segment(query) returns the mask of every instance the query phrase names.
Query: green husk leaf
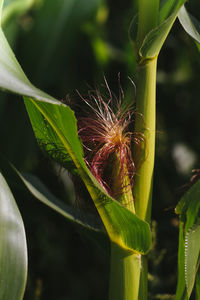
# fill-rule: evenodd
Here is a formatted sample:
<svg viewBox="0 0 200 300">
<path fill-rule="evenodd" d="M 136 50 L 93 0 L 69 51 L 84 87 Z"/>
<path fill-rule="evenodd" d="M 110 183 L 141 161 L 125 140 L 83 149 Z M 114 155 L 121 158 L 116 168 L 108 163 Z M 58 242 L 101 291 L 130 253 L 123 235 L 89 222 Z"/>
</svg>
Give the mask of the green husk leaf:
<svg viewBox="0 0 200 300">
<path fill-rule="evenodd" d="M 184 29 L 193 39 L 199 43 L 200 43 L 200 23 L 197 19 L 187 12 L 187 11 L 185 7 L 186 6 L 182 6 L 178 14 L 178 18 L 181 24 Z"/>
<path fill-rule="evenodd" d="M 0 172 L 0 300 L 22 300 L 23 298 L 26 283 L 27 273 L 27 251 L 26 240 L 23 222 L 14 198 L 4 178 Z"/>
</svg>

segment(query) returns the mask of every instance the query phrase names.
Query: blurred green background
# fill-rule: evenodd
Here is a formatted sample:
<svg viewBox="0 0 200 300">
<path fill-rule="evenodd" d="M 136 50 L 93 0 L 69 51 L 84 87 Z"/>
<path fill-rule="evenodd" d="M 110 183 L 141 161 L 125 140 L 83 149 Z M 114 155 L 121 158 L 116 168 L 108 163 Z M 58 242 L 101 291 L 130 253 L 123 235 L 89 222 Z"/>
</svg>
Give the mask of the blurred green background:
<svg viewBox="0 0 200 300">
<path fill-rule="evenodd" d="M 126 98 L 134 100 L 134 89 L 127 76 L 137 83 L 136 65 L 133 47 L 128 36 L 129 25 L 137 9 L 137 1 L 122 0 L 5 0 L 3 18 L 3 29 L 23 69 L 33 84 L 60 100 L 70 98 L 72 102 L 77 100 L 76 89 L 85 94 L 88 88 L 103 84 L 103 75 L 105 75 L 112 91 L 118 94 L 118 73 L 121 73 L 121 82 Z M 157 89 L 157 130 L 155 178 L 153 201 L 153 219 L 154 247 L 149 256 L 149 286 L 151 299 L 160 299 L 157 294 L 171 294 L 175 293 L 178 237 L 178 219 L 174 212 L 175 205 L 188 187 L 193 169 L 200 168 L 200 98 L 199 94 L 200 54 L 197 46 L 183 30 L 177 20 L 161 51 L 158 64 Z M 12 188 L 23 218 L 27 235 L 29 258 L 28 282 L 24 300 L 78 300 L 107 299 L 109 272 L 109 256 L 80 233 L 77 228 L 23 191 L 14 186 Z M 67 202 L 74 202 L 73 187 L 68 176 L 42 154 L 35 140 L 22 99 L 18 96 L 1 93 L 0 112 L 1 152 L 20 170 L 36 174 L 58 197 Z M 200 1 L 190 0 L 187 7 L 200 21 Z"/>
</svg>

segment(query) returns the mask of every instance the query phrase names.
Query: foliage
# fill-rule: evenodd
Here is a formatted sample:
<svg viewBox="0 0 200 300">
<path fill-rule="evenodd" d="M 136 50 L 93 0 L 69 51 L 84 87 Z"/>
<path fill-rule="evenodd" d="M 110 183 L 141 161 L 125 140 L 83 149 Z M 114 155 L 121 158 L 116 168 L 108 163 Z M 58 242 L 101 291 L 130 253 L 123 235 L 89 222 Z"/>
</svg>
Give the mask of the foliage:
<svg viewBox="0 0 200 300">
<path fill-rule="evenodd" d="M 136 214 L 124 207 L 107 193 L 93 176 L 84 161 L 82 146 L 77 133 L 77 123 L 74 113 L 71 108 L 33 86 L 27 78 L 17 61 L 1 29 L 0 34 L 1 51 L 0 58 L 0 84 L 3 89 L 23 95 L 25 104 L 38 142 L 47 153 L 69 171 L 78 182 L 82 179 L 90 194 L 83 191 L 89 200 L 93 200 L 101 219 L 97 223 L 88 213 L 83 219 L 80 212 L 59 200 L 40 183 L 35 177 L 16 172 L 31 193 L 44 203 L 77 225 L 85 235 L 100 242 L 101 246 L 107 244 L 107 237 L 124 251 L 128 251 L 135 255 L 145 254 L 150 250 L 151 237 L 149 223 L 149 218 L 144 217 L 137 209 L 137 198 L 136 202 Z M 128 47 L 128 40 L 122 43 L 124 48 L 119 51 L 110 47 L 105 41 L 105 29 L 104 25 L 109 7 L 99 1 L 85 1 L 80 5 L 79 0 L 56 4 L 52 1 L 36 3 L 32 11 L 36 15 L 37 24 L 31 25 L 29 12 L 23 16 L 21 21 L 25 29 L 32 34 L 27 37 L 24 32 L 25 38 L 23 42 L 22 52 L 26 53 L 29 48 L 36 45 L 33 41 L 39 29 L 38 42 L 36 49 L 37 64 L 40 68 L 33 70 L 31 75 L 35 82 L 52 92 L 51 88 L 60 85 L 52 93 L 63 96 L 63 89 L 71 88 L 77 84 L 78 78 L 90 77 L 92 73 L 91 65 L 98 69 L 102 52 L 97 51 L 97 35 L 104 55 L 104 66 L 108 71 L 112 69 L 112 58 L 119 67 L 121 59 L 126 69 L 132 55 Z M 180 297 L 190 297 L 195 281 L 196 273 L 198 279 L 199 253 L 200 247 L 198 241 L 199 234 L 198 209 L 198 187 L 197 183 L 191 189 L 190 196 L 184 195 L 177 209 L 180 214 L 179 255 L 179 278 L 176 299 L 183 299 Z M 145 34 L 141 34 L 138 40 L 133 27 L 137 22 L 137 17 L 135 17 L 130 30 L 131 37 L 135 38 L 139 64 L 144 64 L 156 58 L 177 16 L 179 10 L 184 1 L 162 1 L 156 25 L 146 24 Z M 22 14 L 33 5 L 34 1 L 15 2 L 3 7 L 2 24 L 9 35 L 9 24 L 14 16 Z M 182 7 L 179 13 L 179 19 L 184 28 L 195 40 L 199 42 L 199 23 Z M 82 48 L 81 58 L 84 62 L 84 51 L 86 51 L 88 71 L 81 73 L 81 64 L 77 64 L 77 75 L 69 70 L 73 70 L 69 57 L 76 57 L 79 61 L 78 40 L 80 36 L 86 40 L 90 55 L 86 48 Z M 46 45 L 41 46 L 47 28 L 52 25 L 52 18 L 56 14 L 58 22 L 52 27 L 52 35 L 47 37 Z M 31 60 L 32 53 L 25 58 L 24 66 L 35 66 Z M 27 165 L 28 157 L 31 152 L 25 151 L 25 155 L 20 166 Z M 62 37 L 65 33 L 66 27 L 71 30 L 66 31 L 67 47 L 62 46 Z M 146 116 L 151 110 L 146 109 L 141 112 L 146 122 Z M 142 86 L 139 85 L 137 92 L 137 102 L 141 94 Z M 29 160 L 27 169 L 33 169 L 34 163 Z M 95 24 L 95 35 L 89 29 L 91 24 Z M 65 74 L 61 69 L 64 64 L 69 67 Z M 14 149 L 16 145 L 11 139 L 9 148 Z M 44 12 L 49 12 L 50 17 L 43 20 Z M 199 292 L 199 283 L 197 279 L 196 284 L 196 296 Z M 141 32 L 140 26 L 143 16 L 139 14 L 139 32 Z M 55 80 L 55 74 L 59 74 L 60 82 Z M 153 179 L 146 172 L 140 171 L 148 178 Z M 113 34 L 111 40 L 115 43 L 117 39 Z M 133 71 L 136 62 L 131 61 Z M 147 129 L 151 128 L 151 124 L 146 123 Z M 26 270 L 20 274 L 25 278 Z M 192 208 L 189 202 L 196 206 Z M 59 198 L 63 198 L 62 191 Z M 61 53 L 57 58 L 56 53 Z M 153 136 L 155 131 L 152 126 Z M 0 1 L 1 7 L 4 1 Z M 10 38 L 15 37 L 11 33 Z M 13 126 L 12 136 L 15 130 Z M 55 153 L 59 150 L 59 156 Z M 197 192 L 193 192 L 196 186 Z M 122 52 L 127 54 L 123 57 Z M 150 96 L 148 91 L 145 95 Z M 143 164 L 142 170 L 146 169 Z M 129 96 L 127 91 L 127 102 Z M 144 139 L 148 142 L 146 135 Z M 26 21 L 29 25 L 26 28 Z M 26 135 L 30 135 L 30 130 Z M 195 212 L 190 212 L 194 208 Z M 190 253 L 195 253 L 192 257 Z"/>
</svg>

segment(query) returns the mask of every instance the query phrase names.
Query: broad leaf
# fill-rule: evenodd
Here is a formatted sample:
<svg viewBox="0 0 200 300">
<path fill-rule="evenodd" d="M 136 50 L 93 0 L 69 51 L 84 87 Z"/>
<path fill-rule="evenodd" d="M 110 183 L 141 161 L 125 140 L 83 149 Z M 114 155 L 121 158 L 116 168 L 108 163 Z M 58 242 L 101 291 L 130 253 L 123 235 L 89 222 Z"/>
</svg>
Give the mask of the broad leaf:
<svg viewBox="0 0 200 300">
<path fill-rule="evenodd" d="M 144 39 L 141 47 L 139 51 L 141 57 L 149 59 L 156 57 L 159 53 L 164 42 L 177 16 L 179 10 L 181 6 L 186 0 L 178 0 L 180 1 L 176 1 L 176 5 L 173 6 L 173 10 L 168 18 L 166 19 L 155 28 L 148 33 Z"/>
<path fill-rule="evenodd" d="M 26 187 L 31 193 L 35 197 L 40 201 L 55 211 L 60 214 L 68 220 L 79 226 L 79 230 L 84 233 L 87 238 L 91 240 L 100 248 L 106 253 L 110 253 L 105 251 L 109 249 L 109 240 L 107 235 L 99 218 L 94 214 L 94 215 L 87 212 L 82 212 L 74 207 L 70 206 L 56 198 L 47 188 L 36 176 L 29 174 L 23 174 L 19 172 L 14 168 L 15 171 L 19 176 Z"/>
<path fill-rule="evenodd" d="M 7 42 L 2 31 L 0 31 L 0 86 L 4 89 L 30 97 L 25 99 L 25 101 L 34 129 L 44 128 L 42 117 L 47 125 L 51 127 L 54 132 L 52 142 L 55 142 L 55 136 L 60 140 L 59 147 L 61 143 L 72 160 L 84 182 L 94 202 L 101 217 L 110 239 L 125 249 L 140 253 L 145 253 L 149 250 L 151 237 L 149 225 L 140 219 L 109 196 L 93 176 L 86 166 L 83 156 L 82 146 L 78 137 L 75 117 L 72 110 L 33 86 L 29 81 L 23 72 Z M 47 135 L 47 141 L 51 140 L 52 136 L 49 136 L 49 131 L 46 131 Z M 41 116 L 38 115 L 40 112 Z"/>
<path fill-rule="evenodd" d="M 77 209 L 71 206 L 70 206 L 56 198 L 47 188 L 36 176 L 29 174 L 23 174 L 19 172 L 15 169 L 15 171 L 16 171 L 27 188 L 31 193 L 31 194 L 43 203 L 62 215 L 67 219 L 82 226 L 88 228 L 86 229 L 92 230 L 97 232 L 101 232 L 100 223 L 99 225 L 96 219 L 95 216 L 91 215 L 88 213 L 82 213 Z"/>
<path fill-rule="evenodd" d="M 25 288 L 27 273 L 27 251 L 26 240 L 23 222 L 13 196 L 6 182 L 1 173 L 0 174 L 0 300 L 18 300 L 23 299 L 23 296 Z"/>
<path fill-rule="evenodd" d="M 200 23 L 197 19 L 187 12 L 186 8 L 183 6 L 182 6 L 178 14 L 178 17 L 181 24 L 186 32 L 195 40 L 199 43 L 200 43 Z"/>
<path fill-rule="evenodd" d="M 186 234 L 185 243 L 185 277 L 188 295 L 189 298 L 190 296 L 194 286 L 197 271 L 199 266 L 200 244 L 200 225 L 196 225 L 191 228 L 190 228 Z"/>
<path fill-rule="evenodd" d="M 66 106 L 50 105 L 42 103 L 38 103 L 38 107 L 34 106 L 32 102 L 27 99 L 25 99 L 26 106 L 32 125 L 35 135 L 40 146 L 42 150 L 46 153 L 53 159 L 72 173 L 76 173 L 77 169 L 70 155 L 67 150 L 64 146 L 58 135 L 49 123 L 43 116 L 38 108 L 39 107 L 44 110 L 47 108 L 48 112 L 51 116 L 53 123 L 57 123 L 59 127 L 61 132 L 66 131 L 66 135 L 71 138 L 69 143 L 74 145 L 74 149 L 76 153 L 74 155 L 79 157 L 81 159 L 83 156 L 82 146 L 81 145 L 79 139 L 77 139 L 77 134 L 73 134 L 76 132 L 76 122 L 75 117 L 73 112 L 70 108 Z"/>
</svg>

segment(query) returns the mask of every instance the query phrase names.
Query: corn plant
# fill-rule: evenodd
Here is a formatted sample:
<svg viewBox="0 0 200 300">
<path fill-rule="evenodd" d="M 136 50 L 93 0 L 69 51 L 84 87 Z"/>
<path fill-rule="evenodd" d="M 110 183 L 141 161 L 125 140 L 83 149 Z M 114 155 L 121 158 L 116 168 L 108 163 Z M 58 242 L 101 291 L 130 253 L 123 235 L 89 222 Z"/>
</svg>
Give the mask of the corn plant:
<svg viewBox="0 0 200 300">
<path fill-rule="evenodd" d="M 60 201 L 54 196 L 33 176 L 22 175 L 13 167 L 15 173 L 35 197 L 71 221 L 77 223 L 86 230 L 90 236 L 102 236 L 102 244 L 109 239 L 110 249 L 110 266 L 109 299 L 125 300 L 148 299 L 148 253 L 151 249 L 151 217 L 153 174 L 154 168 L 156 119 L 156 81 L 157 61 L 159 53 L 166 38 L 177 17 L 188 34 L 194 38 L 196 42 L 200 42 L 200 26 L 196 19 L 188 13 L 184 6 L 185 0 L 139 0 L 138 5 L 138 13 L 133 19 L 129 29 L 129 33 L 137 57 L 138 77 L 136 84 L 136 108 L 125 100 L 122 89 L 118 100 L 113 95 L 105 78 L 105 84 L 107 89 L 108 99 L 104 99 L 100 91 L 91 91 L 87 97 L 79 95 L 87 112 L 84 116 L 80 116 L 69 106 L 33 86 L 22 70 L 10 47 L 1 28 L 0 31 L 0 87 L 5 90 L 22 95 L 36 137 L 43 150 L 55 159 L 75 177 L 82 180 L 98 212 L 101 222 L 97 223 L 94 216 L 88 213 L 84 219 L 77 209 L 68 206 Z M 0 300 L 23 299 L 27 268 L 26 257 L 26 245 L 23 224 L 12 195 L 3 177 L 1 177 L 0 204 L 1 209 L 0 228 L 0 279 Z M 178 270 L 178 281 L 175 300 L 189 299 L 195 285 L 196 299 L 200 299 L 199 260 L 200 247 L 199 206 L 200 183 L 198 180 L 181 200 L 176 209 L 180 217 L 180 228 Z M 5 17 L 2 0 L 0 4 L 2 23 Z M 59 148 L 59 157 L 54 154 Z"/>
</svg>

